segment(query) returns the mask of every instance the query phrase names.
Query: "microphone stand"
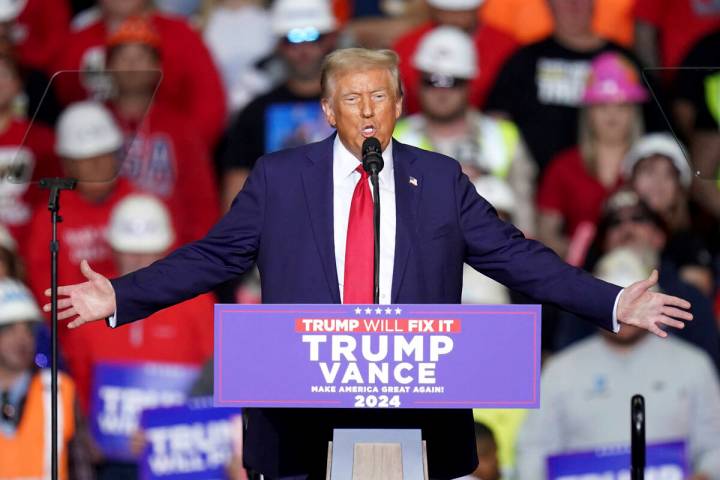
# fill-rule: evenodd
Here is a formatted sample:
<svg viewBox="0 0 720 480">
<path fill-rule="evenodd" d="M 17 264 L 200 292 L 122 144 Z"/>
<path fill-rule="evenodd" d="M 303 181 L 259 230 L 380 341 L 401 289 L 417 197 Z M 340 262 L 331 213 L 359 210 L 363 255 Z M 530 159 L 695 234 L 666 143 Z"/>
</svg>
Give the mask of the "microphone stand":
<svg viewBox="0 0 720 480">
<path fill-rule="evenodd" d="M 645 424 L 645 410 L 644 399 L 642 395 L 633 395 L 631 402 L 631 480 L 643 480 L 646 461 L 646 447 Z"/>
<path fill-rule="evenodd" d="M 60 208 L 60 194 L 62 190 L 73 190 L 78 180 L 71 178 L 42 178 L 39 184 L 40 188 L 49 190 L 48 209 L 51 213 L 52 235 L 49 247 L 51 255 L 51 480 L 58 480 L 58 372 L 57 365 L 58 361 L 57 338 L 58 322 L 57 313 L 58 264 L 59 242 L 57 236 L 58 223 L 62 222 L 62 218 L 59 214 Z"/>
<path fill-rule="evenodd" d="M 369 174 L 373 192 L 373 216 L 374 238 L 374 262 L 373 291 L 373 304 L 379 304 L 380 278 L 380 210 L 379 173 L 384 167 L 380 142 L 375 137 L 365 138 L 362 147 L 362 161 L 363 169 Z"/>
<path fill-rule="evenodd" d="M 376 166 L 371 168 L 370 178 L 373 189 L 373 212 L 374 234 L 374 259 L 373 302 L 375 304 L 379 304 L 379 287 L 380 239 L 380 198 L 379 185 L 378 170 Z"/>
</svg>

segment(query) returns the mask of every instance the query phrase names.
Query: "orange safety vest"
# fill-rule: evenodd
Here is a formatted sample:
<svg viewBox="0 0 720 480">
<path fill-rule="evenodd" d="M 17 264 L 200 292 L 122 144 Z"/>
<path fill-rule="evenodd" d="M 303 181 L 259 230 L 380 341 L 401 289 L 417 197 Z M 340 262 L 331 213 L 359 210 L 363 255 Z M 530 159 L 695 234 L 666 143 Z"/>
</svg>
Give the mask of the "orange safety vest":
<svg viewBox="0 0 720 480">
<path fill-rule="evenodd" d="M 51 462 L 51 382 L 49 370 L 43 370 L 34 375 L 30 383 L 21 419 L 13 436 L 8 436 L 0 430 L 0 480 L 44 480 L 50 478 Z M 58 406 L 58 461 L 59 479 L 68 480 L 68 444 L 74 434 L 75 419 L 74 414 L 75 388 L 71 378 L 61 373 L 58 378 L 59 391 Z"/>
</svg>

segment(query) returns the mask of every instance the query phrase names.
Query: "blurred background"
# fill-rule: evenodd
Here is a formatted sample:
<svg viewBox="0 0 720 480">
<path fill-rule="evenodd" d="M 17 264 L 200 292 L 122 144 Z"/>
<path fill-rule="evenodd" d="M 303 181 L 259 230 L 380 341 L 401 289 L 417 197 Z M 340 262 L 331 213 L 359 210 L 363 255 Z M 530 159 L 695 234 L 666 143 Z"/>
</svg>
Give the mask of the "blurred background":
<svg viewBox="0 0 720 480">
<path fill-rule="evenodd" d="M 48 441 L 43 395 L 48 363 L 48 318 L 39 311 L 50 278 L 48 193 L 37 186 L 38 178 L 63 175 L 81 179 L 76 190 L 62 194 L 60 285 L 83 281 L 79 266 L 84 258 L 102 275 L 117 276 L 148 265 L 176 247 L 201 237 L 229 206 L 260 155 L 319 140 L 333 133 L 320 111 L 320 67 L 324 56 L 335 49 L 353 46 L 394 49 L 400 57 L 405 113 L 395 129 L 396 140 L 455 157 L 480 193 L 527 236 L 543 241 L 569 262 L 624 287 L 659 270 L 659 290 L 689 299 L 696 319 L 664 342 L 627 327 L 616 337 L 596 331 L 588 323 L 548 306 L 543 309 L 542 409 L 536 410 L 479 410 L 475 413 L 479 467 L 470 479 L 550 479 L 579 451 L 596 452 L 595 474 L 605 471 L 600 457 L 627 450 L 630 397 L 635 393 L 646 395 L 648 441 L 667 459 L 664 479 L 720 480 L 720 0 L 0 0 L 0 478 L 42 478 L 48 467 L 40 443 Z M 215 291 L 113 332 L 100 322 L 75 330 L 61 329 L 61 479 L 137 479 L 200 472 L 196 478 L 256 478 L 241 467 L 242 420 L 238 412 L 218 414 L 203 399 L 212 394 L 213 303 L 260 303 L 259 275 L 255 271 Z M 469 268 L 464 278 L 463 303 L 533 303 Z M 196 415 L 200 431 L 183 428 Z"/>
</svg>

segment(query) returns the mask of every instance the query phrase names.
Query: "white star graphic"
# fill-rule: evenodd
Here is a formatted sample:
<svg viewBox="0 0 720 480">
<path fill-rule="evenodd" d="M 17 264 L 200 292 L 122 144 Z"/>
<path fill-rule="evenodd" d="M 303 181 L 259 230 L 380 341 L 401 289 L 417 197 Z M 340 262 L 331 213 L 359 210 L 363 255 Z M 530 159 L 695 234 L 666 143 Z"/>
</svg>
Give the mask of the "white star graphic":
<svg viewBox="0 0 720 480">
<path fill-rule="evenodd" d="M 362 313 L 362 309 L 358 307 L 356 308 L 355 309 L 355 314 L 359 315 L 360 314 Z"/>
<path fill-rule="evenodd" d="M 402 309 L 398 308 L 395 308 L 395 313 L 396 315 L 400 315 L 402 313 Z"/>
<path fill-rule="evenodd" d="M 365 312 L 366 314 L 370 314 L 372 313 L 372 309 L 368 308 L 365 308 Z"/>
<path fill-rule="evenodd" d="M 390 308 L 386 308 L 385 310 L 385 314 L 389 314 L 388 315 L 392 313 L 392 309 Z"/>
<path fill-rule="evenodd" d="M 376 315 L 377 313 L 378 315 L 382 313 L 382 309 L 380 308 L 376 308 L 375 311 Z"/>
</svg>

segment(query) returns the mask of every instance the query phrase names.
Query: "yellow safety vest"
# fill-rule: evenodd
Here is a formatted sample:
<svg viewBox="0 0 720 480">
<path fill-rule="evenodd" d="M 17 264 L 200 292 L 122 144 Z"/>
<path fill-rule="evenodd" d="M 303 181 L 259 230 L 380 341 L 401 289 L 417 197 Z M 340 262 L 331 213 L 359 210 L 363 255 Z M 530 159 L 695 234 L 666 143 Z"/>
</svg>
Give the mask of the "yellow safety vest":
<svg viewBox="0 0 720 480">
<path fill-rule="evenodd" d="M 517 151 L 520 139 L 520 134 L 515 124 L 507 120 L 497 119 L 482 115 L 477 141 L 483 151 L 483 156 L 492 175 L 502 179 L 507 179 L 513 159 Z M 394 138 L 401 142 L 429 151 L 435 151 L 434 145 L 425 133 L 424 128 L 425 121 L 421 114 L 415 114 L 398 121 L 393 134 Z"/>
</svg>

